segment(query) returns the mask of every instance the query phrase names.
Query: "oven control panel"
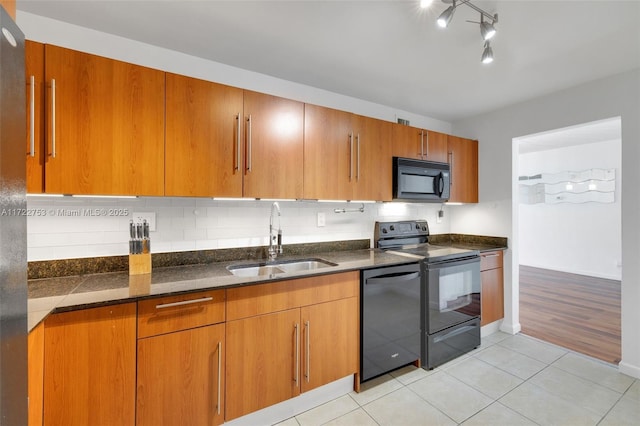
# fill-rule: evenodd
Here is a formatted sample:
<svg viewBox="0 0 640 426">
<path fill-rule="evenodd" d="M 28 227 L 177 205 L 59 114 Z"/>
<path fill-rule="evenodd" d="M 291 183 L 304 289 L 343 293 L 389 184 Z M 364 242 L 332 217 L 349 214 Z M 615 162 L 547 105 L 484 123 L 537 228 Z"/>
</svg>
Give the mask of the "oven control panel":
<svg viewBox="0 0 640 426">
<path fill-rule="evenodd" d="M 382 239 L 403 238 L 414 237 L 425 237 L 429 235 L 429 228 L 426 220 L 415 220 L 411 221 L 381 222 L 376 222 L 375 227 L 374 234 L 375 241 L 378 241 Z"/>
</svg>

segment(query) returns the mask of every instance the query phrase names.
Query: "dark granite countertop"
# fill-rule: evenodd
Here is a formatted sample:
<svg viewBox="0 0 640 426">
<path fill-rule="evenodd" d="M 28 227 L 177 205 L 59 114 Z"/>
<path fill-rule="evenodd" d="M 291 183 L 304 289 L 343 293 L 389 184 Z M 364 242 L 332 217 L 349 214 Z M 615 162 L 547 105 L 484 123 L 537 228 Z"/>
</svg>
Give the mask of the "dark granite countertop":
<svg viewBox="0 0 640 426">
<path fill-rule="evenodd" d="M 129 276 L 128 272 L 114 272 L 28 280 L 28 326 L 29 332 L 50 313 L 67 311 L 117 303 L 130 302 L 149 297 L 217 288 L 225 288 L 319 275 L 417 262 L 406 257 L 385 253 L 376 249 L 362 249 L 317 253 L 311 255 L 282 257 L 277 260 L 308 258 L 320 258 L 338 265 L 314 270 L 255 277 L 236 277 L 225 268 L 230 265 L 260 262 L 248 260 L 231 261 L 170 267 L 154 268 L 152 274 Z"/>
</svg>

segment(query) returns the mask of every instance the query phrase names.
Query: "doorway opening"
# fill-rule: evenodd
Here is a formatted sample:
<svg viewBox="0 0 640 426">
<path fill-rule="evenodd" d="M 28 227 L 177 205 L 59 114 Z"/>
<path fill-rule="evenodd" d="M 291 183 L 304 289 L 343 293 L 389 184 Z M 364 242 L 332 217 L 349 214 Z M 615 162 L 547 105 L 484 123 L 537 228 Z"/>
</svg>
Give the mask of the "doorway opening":
<svg viewBox="0 0 640 426">
<path fill-rule="evenodd" d="M 617 365 L 621 357 L 621 194 L 621 119 L 617 117 L 518 138 L 514 139 L 514 149 L 518 149 L 517 173 L 517 202 L 518 224 L 519 304 L 520 324 L 523 333 Z"/>
</svg>

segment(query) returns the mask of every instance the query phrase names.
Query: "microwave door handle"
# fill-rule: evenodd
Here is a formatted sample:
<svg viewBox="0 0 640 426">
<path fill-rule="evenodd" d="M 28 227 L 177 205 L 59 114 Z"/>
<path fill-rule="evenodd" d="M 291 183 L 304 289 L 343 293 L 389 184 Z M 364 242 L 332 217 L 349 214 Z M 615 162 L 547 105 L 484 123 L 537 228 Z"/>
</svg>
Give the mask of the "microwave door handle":
<svg viewBox="0 0 640 426">
<path fill-rule="evenodd" d="M 437 183 L 438 187 L 437 189 L 438 197 L 442 197 L 442 195 L 444 191 L 444 175 L 441 171 L 438 176 Z"/>
</svg>

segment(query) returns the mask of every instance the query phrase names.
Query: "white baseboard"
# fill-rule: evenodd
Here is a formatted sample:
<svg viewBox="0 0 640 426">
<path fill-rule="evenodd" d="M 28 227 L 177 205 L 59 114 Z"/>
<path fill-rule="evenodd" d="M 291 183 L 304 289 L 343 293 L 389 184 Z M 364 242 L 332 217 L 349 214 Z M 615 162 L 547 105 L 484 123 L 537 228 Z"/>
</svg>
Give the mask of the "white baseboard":
<svg viewBox="0 0 640 426">
<path fill-rule="evenodd" d="M 604 279 L 608 279 L 617 281 L 621 281 L 621 275 L 616 275 L 604 274 L 592 271 L 585 271 L 573 269 L 547 265 L 543 265 L 529 264 L 521 263 L 522 266 L 527 266 L 535 268 L 550 270 L 572 274 L 574 274 L 592 277 Z"/>
<path fill-rule="evenodd" d="M 502 319 L 499 320 L 494 322 L 483 326 L 481 328 L 481 338 L 483 338 L 500 331 L 500 328 L 503 321 Z"/>
<path fill-rule="evenodd" d="M 520 332 L 521 330 L 521 326 L 519 322 L 517 323 L 510 324 L 504 321 L 503 321 L 501 325 L 500 326 L 500 331 L 502 331 L 509 334 L 514 335 Z"/>
<path fill-rule="evenodd" d="M 225 425 L 236 426 L 245 426 L 272 425 L 288 419 L 308 410 L 316 407 L 353 391 L 354 385 L 354 376 L 351 375 L 295 397 L 291 399 L 224 423 Z"/>
<path fill-rule="evenodd" d="M 640 367 L 629 364 L 623 361 L 619 363 L 618 368 L 620 372 L 629 376 L 640 379 Z"/>
</svg>

